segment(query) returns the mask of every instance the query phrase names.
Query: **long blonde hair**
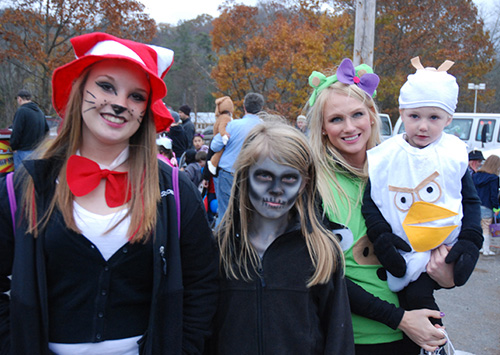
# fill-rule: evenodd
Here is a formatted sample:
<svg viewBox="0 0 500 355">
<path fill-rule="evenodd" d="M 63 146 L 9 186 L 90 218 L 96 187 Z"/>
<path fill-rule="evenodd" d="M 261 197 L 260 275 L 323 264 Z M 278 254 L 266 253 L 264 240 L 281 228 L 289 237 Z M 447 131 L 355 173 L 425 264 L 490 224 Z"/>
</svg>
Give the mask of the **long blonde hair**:
<svg viewBox="0 0 500 355">
<path fill-rule="evenodd" d="M 496 155 L 492 155 L 487 158 L 483 164 L 479 170 L 478 168 L 478 172 L 482 172 L 491 174 L 495 175 L 499 175 L 500 171 L 500 158 Z"/>
<path fill-rule="evenodd" d="M 36 216 L 36 200 L 33 180 L 28 174 L 25 180 L 23 199 L 23 207 L 28 226 L 27 232 L 32 234 L 36 237 L 47 224 L 56 207 L 61 211 L 66 225 L 69 229 L 79 232 L 73 216 L 73 204 L 74 196 L 69 189 L 66 179 L 66 167 L 69 157 L 75 153 L 82 143 L 82 121 L 81 112 L 83 91 L 91 66 L 73 83 L 61 129 L 58 135 L 48 146 L 43 145 L 37 149 L 36 156 L 42 159 L 55 159 L 64 162 L 58 174 L 58 182 L 55 189 L 55 193 L 50 202 L 49 207 L 42 216 Z M 156 224 L 157 204 L 160 199 L 158 165 L 156 156 L 155 127 L 152 113 L 148 102 L 147 113 L 136 133 L 130 138 L 129 147 L 129 183 L 131 187 L 131 198 L 128 204 L 128 211 L 122 220 L 129 216 L 132 217 L 127 235 L 131 242 L 147 242 Z"/>
<path fill-rule="evenodd" d="M 368 178 L 368 172 L 367 161 L 362 169 L 358 169 L 350 165 L 338 150 L 329 140 L 328 136 L 322 134 L 324 121 L 324 106 L 331 96 L 336 94 L 349 96 L 354 98 L 366 105 L 373 123 L 371 127 L 371 133 L 367 143 L 367 150 L 374 147 L 380 143 L 380 129 L 381 123 L 374 100 L 356 85 L 350 85 L 339 82 L 338 81 L 326 88 L 319 93 L 313 106 L 306 106 L 310 132 L 309 139 L 314 157 L 317 164 L 318 176 L 318 189 L 322 199 L 325 209 L 330 211 L 337 216 L 340 208 L 335 198 L 334 190 L 347 201 L 349 200 L 348 196 L 340 186 L 336 177 L 336 173 L 348 173 L 359 178 L 362 182 L 366 182 Z M 363 188 L 360 188 L 360 193 L 357 199 L 361 203 Z M 348 201 L 349 215 L 352 207 L 349 202 Z"/>
<path fill-rule="evenodd" d="M 301 191 L 291 211 L 299 216 L 301 228 L 315 271 L 308 283 L 307 287 L 328 282 L 337 265 L 342 265 L 343 255 L 340 247 L 333 234 L 324 228 L 318 218 L 317 213 L 318 209 L 316 195 L 316 170 L 310 148 L 303 134 L 296 129 L 280 122 L 266 122 L 253 128 L 245 140 L 235 164 L 235 176 L 228 208 L 222 220 L 217 237 L 221 253 L 221 266 L 228 277 L 237 279 L 241 277 L 245 280 L 251 279 L 251 270 L 256 270 L 261 263 L 257 252 L 250 242 L 248 232 L 253 210 L 248 191 L 248 181 L 249 169 L 263 157 L 268 157 L 277 163 L 298 169 L 305 181 L 305 186 Z"/>
</svg>

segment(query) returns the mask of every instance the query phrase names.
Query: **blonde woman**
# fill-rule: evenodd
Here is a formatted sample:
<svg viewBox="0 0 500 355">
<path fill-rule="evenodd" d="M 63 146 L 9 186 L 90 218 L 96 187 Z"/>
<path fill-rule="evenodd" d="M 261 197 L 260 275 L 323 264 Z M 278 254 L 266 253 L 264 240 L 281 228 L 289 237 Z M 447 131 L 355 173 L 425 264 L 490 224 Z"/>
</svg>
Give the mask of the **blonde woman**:
<svg viewBox="0 0 500 355">
<path fill-rule="evenodd" d="M 341 249 L 332 234 L 325 230 L 317 218 L 315 202 L 316 184 L 315 168 L 309 147 L 302 133 L 290 126 L 280 123 L 266 123 L 254 127 L 247 137 L 236 162 L 234 183 L 227 212 L 224 216 L 217 238 L 221 257 L 221 290 L 218 312 L 216 316 L 213 354 L 354 354 L 354 349 L 347 294 L 343 276 L 343 261 Z"/>
<path fill-rule="evenodd" d="M 216 306 L 217 268 L 215 249 L 198 192 L 182 173 L 174 187 L 171 168 L 156 159 L 155 133 L 164 131 L 173 120 L 161 99 L 167 94 L 163 77 L 173 61 L 173 52 L 167 49 L 122 39 L 103 33 L 91 33 L 71 39 L 77 59 L 57 69 L 53 76 L 53 104 L 64 121 L 59 135 L 48 147 L 37 152 L 39 159 L 25 161 L 26 171 L 14 175 L 18 205 L 14 228 L 4 179 L 0 180 L 1 203 L 0 208 L 0 352 L 16 354 L 166 354 L 201 353 Z M 178 212 L 174 192 L 180 192 Z"/>
<path fill-rule="evenodd" d="M 368 177 L 366 151 L 380 143 L 380 121 L 373 97 L 379 81 L 378 77 L 369 66 L 363 64 L 355 68 L 349 59 L 344 59 L 334 75 L 327 76 L 319 72 L 312 72 L 308 82 L 314 89 L 307 106 L 310 133 L 309 138 L 317 166 L 318 189 L 320 193 L 326 218 L 334 231 L 340 238 L 346 261 L 346 277 L 350 300 L 355 343 L 357 355 L 398 354 L 413 354 L 419 352 L 419 348 L 402 340 L 402 330 L 416 343 L 430 351 L 434 350 L 445 342 L 443 334 L 432 326 L 427 317 L 442 318 L 441 312 L 428 310 L 406 311 L 398 307 L 398 297 L 388 287 L 385 277 L 385 273 L 373 251 L 373 247 L 367 237 L 365 222 L 361 212 L 363 193 Z M 437 260 L 444 275 L 435 276 L 442 283 L 449 283 L 453 272 L 444 265 L 444 256 Z"/>
<path fill-rule="evenodd" d="M 486 160 L 478 171 L 474 174 L 472 176 L 476 189 L 481 200 L 481 223 L 484 239 L 482 250 L 483 256 L 491 256 L 496 254 L 491 249 L 491 234 L 489 226 L 493 221 L 493 217 L 494 209 L 498 211 L 499 207 L 499 185 L 500 163 L 500 157 L 491 154 Z M 495 213 L 498 217 L 498 212 Z"/>
</svg>

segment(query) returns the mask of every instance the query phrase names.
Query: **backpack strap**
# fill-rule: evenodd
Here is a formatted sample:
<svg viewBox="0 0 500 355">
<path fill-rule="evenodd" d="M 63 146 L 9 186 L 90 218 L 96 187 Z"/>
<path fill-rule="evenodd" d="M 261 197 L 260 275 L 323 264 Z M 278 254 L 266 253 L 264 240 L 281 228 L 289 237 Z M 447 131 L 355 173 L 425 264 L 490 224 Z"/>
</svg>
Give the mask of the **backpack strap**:
<svg viewBox="0 0 500 355">
<path fill-rule="evenodd" d="M 178 238 L 180 239 L 181 218 L 180 217 L 180 203 L 179 184 L 179 180 L 178 175 L 179 171 L 178 167 L 173 167 L 172 177 L 173 183 L 174 198 L 176 203 L 177 222 L 178 224 Z"/>
<path fill-rule="evenodd" d="M 15 215 L 17 208 L 17 206 L 15 194 L 13 180 L 13 172 L 11 172 L 6 175 L 6 182 L 9 201 L 12 219 L 13 225 L 13 232 L 15 236 Z"/>
</svg>

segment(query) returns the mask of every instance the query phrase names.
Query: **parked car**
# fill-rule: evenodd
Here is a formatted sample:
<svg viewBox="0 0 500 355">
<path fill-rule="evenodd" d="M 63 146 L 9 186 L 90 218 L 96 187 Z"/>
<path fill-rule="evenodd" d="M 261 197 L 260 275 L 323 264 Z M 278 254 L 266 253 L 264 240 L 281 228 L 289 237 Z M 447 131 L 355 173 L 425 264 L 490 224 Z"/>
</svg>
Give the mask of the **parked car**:
<svg viewBox="0 0 500 355">
<path fill-rule="evenodd" d="M 209 146 L 211 141 L 213 137 L 213 125 L 209 125 L 211 126 L 207 126 L 201 133 L 204 137 L 204 144 L 208 145 Z"/>
<path fill-rule="evenodd" d="M 381 120 L 382 124 L 381 125 L 381 130 L 382 140 L 384 140 L 391 137 L 392 135 L 392 123 L 389 115 L 388 114 L 380 113 L 379 116 Z"/>
</svg>

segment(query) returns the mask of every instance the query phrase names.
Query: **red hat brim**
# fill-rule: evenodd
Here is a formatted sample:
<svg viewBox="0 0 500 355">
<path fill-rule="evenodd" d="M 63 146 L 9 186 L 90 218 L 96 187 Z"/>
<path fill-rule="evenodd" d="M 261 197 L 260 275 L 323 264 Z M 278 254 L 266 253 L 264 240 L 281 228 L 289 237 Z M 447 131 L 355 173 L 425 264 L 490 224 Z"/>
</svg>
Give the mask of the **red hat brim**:
<svg viewBox="0 0 500 355">
<path fill-rule="evenodd" d="M 151 88 L 151 107 L 157 132 L 165 131 L 171 124 L 174 120 L 162 100 L 167 95 L 167 89 L 165 83 L 153 72 L 143 65 L 126 56 L 114 55 L 97 56 L 95 55 L 87 55 L 71 62 L 56 69 L 53 74 L 52 81 L 52 99 L 54 108 L 60 117 L 64 119 L 67 105 L 73 84 L 88 67 L 100 61 L 114 59 L 125 60 L 136 65 L 141 69 L 147 72 Z"/>
</svg>

